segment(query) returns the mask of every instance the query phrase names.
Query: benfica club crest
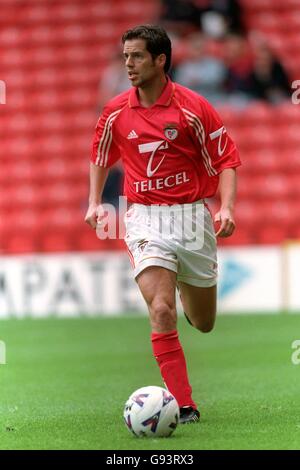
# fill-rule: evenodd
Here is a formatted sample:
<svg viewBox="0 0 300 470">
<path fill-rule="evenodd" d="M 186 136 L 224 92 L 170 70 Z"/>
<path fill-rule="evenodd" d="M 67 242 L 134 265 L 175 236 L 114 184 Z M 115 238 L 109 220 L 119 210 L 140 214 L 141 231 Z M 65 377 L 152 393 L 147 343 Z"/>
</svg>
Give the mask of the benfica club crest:
<svg viewBox="0 0 300 470">
<path fill-rule="evenodd" d="M 174 140 L 177 138 L 178 134 L 177 124 L 173 123 L 169 123 L 165 125 L 164 131 L 165 137 L 170 140 Z"/>
</svg>

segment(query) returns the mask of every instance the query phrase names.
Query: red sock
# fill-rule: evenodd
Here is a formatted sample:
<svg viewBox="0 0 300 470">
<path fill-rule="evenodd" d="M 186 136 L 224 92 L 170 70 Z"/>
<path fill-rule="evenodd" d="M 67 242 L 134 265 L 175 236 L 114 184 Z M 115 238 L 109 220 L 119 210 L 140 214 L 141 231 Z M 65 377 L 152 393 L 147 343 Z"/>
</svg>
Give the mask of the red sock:
<svg viewBox="0 0 300 470">
<path fill-rule="evenodd" d="M 189 383 L 185 358 L 178 336 L 178 332 L 174 330 L 168 333 L 152 333 L 151 337 L 153 352 L 159 366 L 162 377 L 168 389 L 175 397 L 178 403 L 179 407 L 187 406 L 191 406 L 196 409 L 196 405 L 192 399 L 192 389 Z"/>
</svg>

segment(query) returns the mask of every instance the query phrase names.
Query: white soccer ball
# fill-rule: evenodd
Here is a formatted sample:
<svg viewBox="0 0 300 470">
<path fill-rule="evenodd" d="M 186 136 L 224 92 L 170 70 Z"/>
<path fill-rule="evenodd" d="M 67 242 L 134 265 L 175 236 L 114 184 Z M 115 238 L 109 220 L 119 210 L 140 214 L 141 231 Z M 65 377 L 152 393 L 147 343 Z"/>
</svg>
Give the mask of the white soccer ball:
<svg viewBox="0 0 300 470">
<path fill-rule="evenodd" d="M 132 393 L 125 405 L 124 412 L 124 419 L 128 430 L 138 437 L 148 436 L 153 437 L 167 437 L 171 435 L 177 426 L 179 418 L 179 406 L 174 396 L 166 389 L 156 386 L 148 386 L 139 389 Z"/>
</svg>

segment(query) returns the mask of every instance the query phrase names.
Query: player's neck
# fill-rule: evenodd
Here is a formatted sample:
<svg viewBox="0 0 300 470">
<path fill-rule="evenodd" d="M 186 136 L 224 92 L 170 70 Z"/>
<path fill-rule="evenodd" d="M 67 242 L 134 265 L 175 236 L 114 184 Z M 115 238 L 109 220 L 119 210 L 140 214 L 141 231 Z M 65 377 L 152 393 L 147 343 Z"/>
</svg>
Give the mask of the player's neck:
<svg viewBox="0 0 300 470">
<path fill-rule="evenodd" d="M 140 104 L 144 107 L 148 108 L 155 104 L 155 103 L 161 95 L 167 83 L 167 79 L 165 75 L 159 75 L 150 83 L 138 88 Z"/>
</svg>

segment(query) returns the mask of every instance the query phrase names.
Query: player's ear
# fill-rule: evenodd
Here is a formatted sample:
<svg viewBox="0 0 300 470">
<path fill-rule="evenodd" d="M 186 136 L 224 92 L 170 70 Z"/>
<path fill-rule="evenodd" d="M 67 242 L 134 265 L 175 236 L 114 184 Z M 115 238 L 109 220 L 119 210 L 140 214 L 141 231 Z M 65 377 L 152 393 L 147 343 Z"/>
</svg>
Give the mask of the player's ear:
<svg viewBox="0 0 300 470">
<path fill-rule="evenodd" d="M 156 60 L 158 65 L 162 67 L 163 69 L 166 62 L 166 56 L 165 54 L 161 54 L 157 56 Z"/>
</svg>

